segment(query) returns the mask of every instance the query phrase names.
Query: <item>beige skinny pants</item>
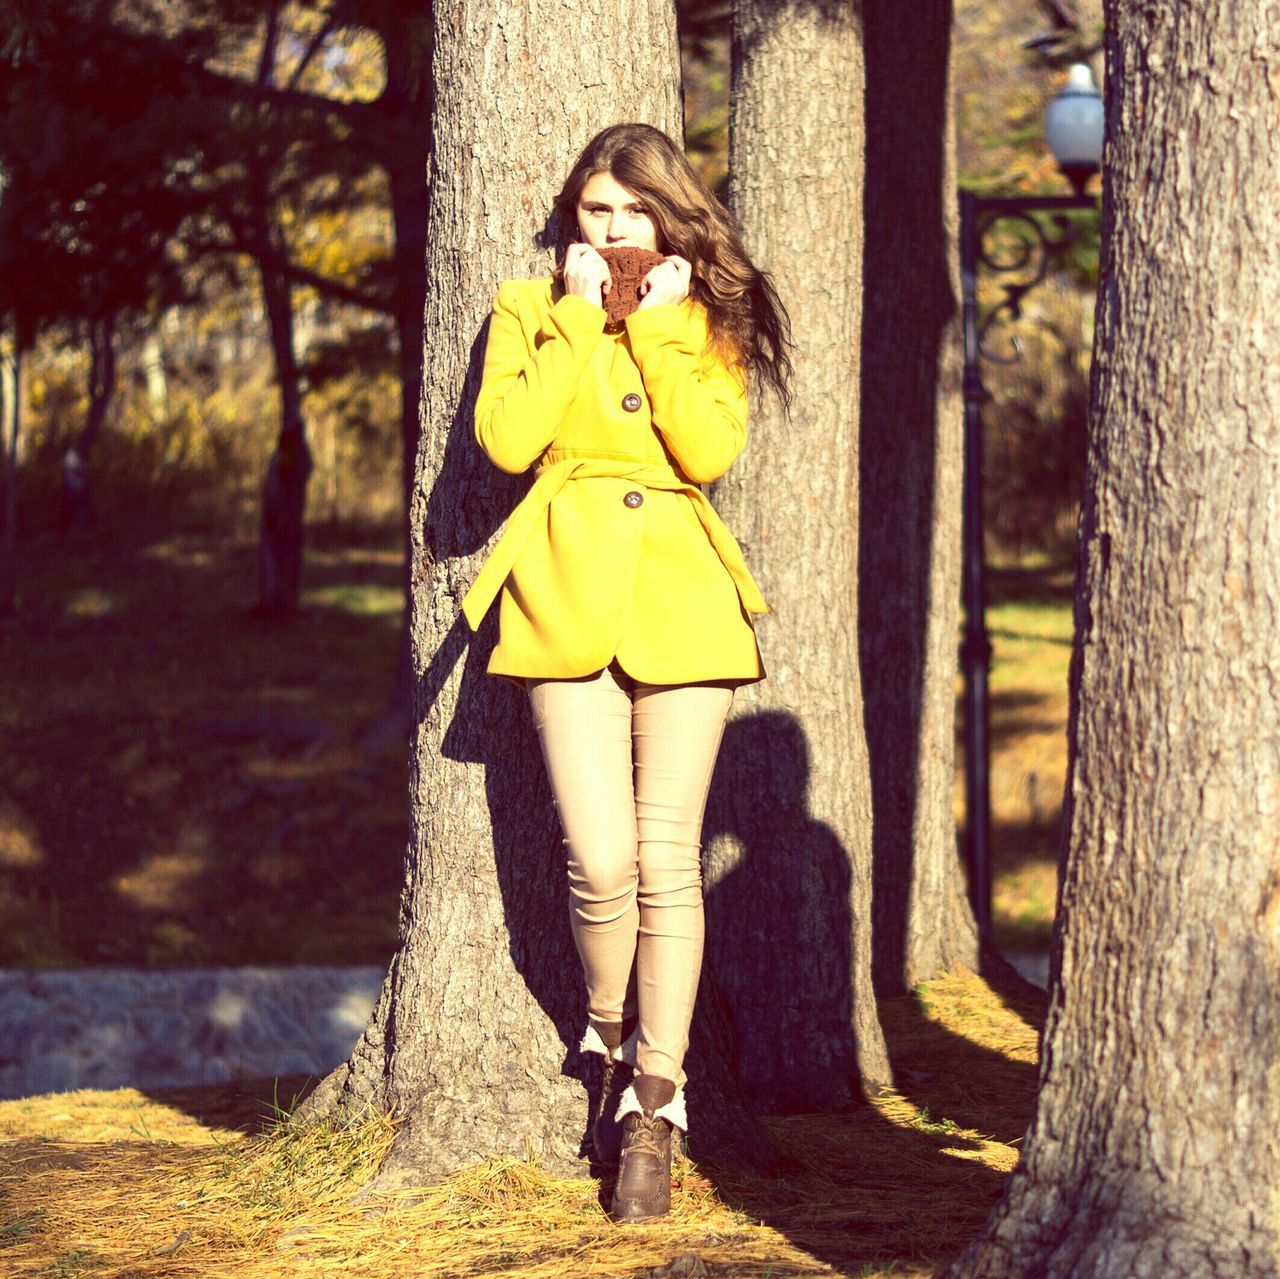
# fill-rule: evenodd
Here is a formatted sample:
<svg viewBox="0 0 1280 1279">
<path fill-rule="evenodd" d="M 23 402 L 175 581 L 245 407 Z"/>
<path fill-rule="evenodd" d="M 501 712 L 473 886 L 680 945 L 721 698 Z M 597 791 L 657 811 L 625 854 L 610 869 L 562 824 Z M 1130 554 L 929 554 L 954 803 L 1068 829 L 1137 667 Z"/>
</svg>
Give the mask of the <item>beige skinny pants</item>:
<svg viewBox="0 0 1280 1279">
<path fill-rule="evenodd" d="M 702 823 L 711 776 L 733 694 L 733 681 L 657 686 L 634 681 L 615 663 L 595 675 L 573 680 L 525 680 L 568 853 L 571 926 L 584 971 L 591 1021 L 610 1024 L 638 1014 L 638 1071 L 685 1083 L 683 1064 L 702 960 L 704 932 L 700 850 Z"/>
</svg>

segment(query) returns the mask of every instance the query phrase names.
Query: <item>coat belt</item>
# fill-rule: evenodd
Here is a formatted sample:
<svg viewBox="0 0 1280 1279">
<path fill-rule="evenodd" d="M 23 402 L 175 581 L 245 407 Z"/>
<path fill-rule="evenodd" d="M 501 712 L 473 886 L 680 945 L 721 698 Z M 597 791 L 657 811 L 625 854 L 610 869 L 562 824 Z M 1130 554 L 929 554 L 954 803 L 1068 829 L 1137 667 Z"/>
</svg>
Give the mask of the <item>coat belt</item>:
<svg viewBox="0 0 1280 1279">
<path fill-rule="evenodd" d="M 495 599 L 529 537 L 558 492 L 572 479 L 600 477 L 623 479 L 644 487 L 687 494 L 711 543 L 734 582 L 744 608 L 750 613 L 764 613 L 769 610 L 748 570 L 740 546 L 699 487 L 680 479 L 668 465 L 593 457 L 569 458 L 537 467 L 535 483 L 513 511 L 502 534 L 460 605 L 469 626 L 475 632 Z"/>
</svg>

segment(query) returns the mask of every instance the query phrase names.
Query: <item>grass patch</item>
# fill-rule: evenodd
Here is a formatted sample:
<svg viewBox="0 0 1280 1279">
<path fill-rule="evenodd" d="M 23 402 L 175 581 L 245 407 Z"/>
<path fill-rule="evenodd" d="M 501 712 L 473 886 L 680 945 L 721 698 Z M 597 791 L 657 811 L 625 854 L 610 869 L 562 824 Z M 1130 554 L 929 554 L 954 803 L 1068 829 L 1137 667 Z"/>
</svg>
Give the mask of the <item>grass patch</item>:
<svg viewBox="0 0 1280 1279">
<path fill-rule="evenodd" d="M 1073 638 L 1073 609 L 1071 568 L 1049 566 L 1034 570 L 1008 570 L 993 573 L 992 599 L 987 616 L 993 651 L 990 675 L 993 922 L 997 946 L 1007 951 L 1032 951 L 1047 948 L 1056 905 L 1058 861 L 1067 752 L 1068 674 Z M 963 738 L 957 755 L 956 820 L 963 823 Z M 962 731 L 962 707 L 956 729 Z"/>
<path fill-rule="evenodd" d="M 340 583 L 336 585 L 307 590 L 302 593 L 303 607 L 319 607 L 339 610 L 358 617 L 390 617 L 398 620 L 402 609 L 403 595 L 399 588 L 373 584 Z"/>
<path fill-rule="evenodd" d="M 133 1091 L 65 1094 L 0 1104 L 0 1133 L 7 1137 L 0 1173 L 13 1231 L 3 1264 L 6 1275 L 49 1275 L 78 1258 L 110 1277 L 266 1279 L 357 1274 L 372 1279 L 468 1279 L 481 1276 L 657 1276 L 692 1253 L 710 1276 L 864 1275 L 869 1279 L 924 1279 L 965 1245 L 1000 1194 L 1033 1104 L 1038 1002 L 1018 1005 L 970 975 L 940 979 L 881 1009 L 900 1090 L 849 1113 L 771 1118 L 766 1123 L 784 1158 L 781 1176 L 764 1180 L 690 1163 L 678 1167 L 670 1219 L 640 1228 L 617 1228 L 604 1215 L 598 1181 L 552 1177 L 533 1163 L 494 1158 L 412 1191 L 352 1203 L 352 1196 L 370 1177 L 394 1137 L 394 1123 L 377 1115 L 347 1129 L 303 1128 L 274 1102 L 271 1082 L 234 1098 L 232 1085 L 143 1096 Z"/>
<path fill-rule="evenodd" d="M 407 766 L 403 749 L 370 761 L 357 750 L 358 735 L 382 711 L 398 655 L 401 557 L 391 528 L 379 543 L 312 547 L 305 558 L 303 610 L 292 620 L 272 622 L 255 617 L 256 547 L 212 532 L 149 536 L 35 535 L 23 540 L 19 611 L 0 623 L 0 768 L 7 780 L 0 801 L 0 966 L 327 963 L 386 963 L 393 952 L 406 826 Z"/>
<path fill-rule="evenodd" d="M 71 1279 L 75 1276 L 83 1275 L 98 1271 L 106 1264 L 104 1259 L 87 1249 L 78 1249 L 58 1256 L 51 1261 L 47 1273 L 60 1279 Z"/>
<path fill-rule="evenodd" d="M 0 1250 L 27 1242 L 46 1215 L 42 1209 L 36 1209 L 26 1215 L 0 1221 Z"/>
</svg>

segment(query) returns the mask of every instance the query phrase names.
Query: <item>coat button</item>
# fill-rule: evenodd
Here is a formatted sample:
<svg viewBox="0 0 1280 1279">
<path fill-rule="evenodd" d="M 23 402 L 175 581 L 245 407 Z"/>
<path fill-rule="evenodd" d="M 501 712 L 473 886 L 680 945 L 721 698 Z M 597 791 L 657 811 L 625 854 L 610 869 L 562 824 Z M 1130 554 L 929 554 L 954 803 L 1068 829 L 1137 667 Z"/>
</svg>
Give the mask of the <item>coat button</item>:
<svg viewBox="0 0 1280 1279">
<path fill-rule="evenodd" d="M 622 408 L 629 412 L 635 412 L 639 410 L 642 404 L 642 400 L 639 394 L 632 392 L 624 396 L 621 402 Z"/>
<path fill-rule="evenodd" d="M 642 494 L 637 491 L 633 490 L 627 492 L 624 496 L 623 501 L 628 507 L 634 509 L 642 505 L 644 499 Z"/>
</svg>

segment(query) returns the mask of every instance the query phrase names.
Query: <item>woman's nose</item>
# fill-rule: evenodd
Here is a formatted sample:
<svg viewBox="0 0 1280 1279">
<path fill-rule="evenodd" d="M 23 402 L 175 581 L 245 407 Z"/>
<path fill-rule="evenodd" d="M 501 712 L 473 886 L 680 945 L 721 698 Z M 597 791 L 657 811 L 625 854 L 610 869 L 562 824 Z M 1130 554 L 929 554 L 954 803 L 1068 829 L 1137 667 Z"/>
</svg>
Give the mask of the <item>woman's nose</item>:
<svg viewBox="0 0 1280 1279">
<path fill-rule="evenodd" d="M 607 233 L 609 238 L 615 239 L 622 238 L 625 234 L 622 215 L 618 213 L 612 213 L 609 220 L 609 224 Z"/>
</svg>

